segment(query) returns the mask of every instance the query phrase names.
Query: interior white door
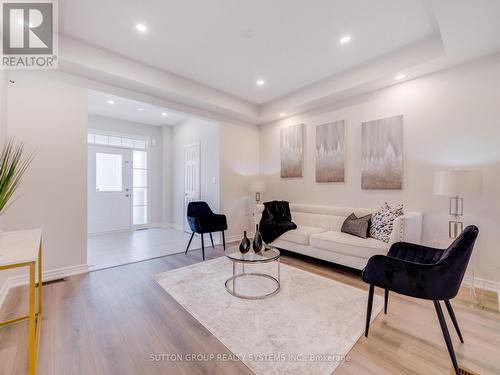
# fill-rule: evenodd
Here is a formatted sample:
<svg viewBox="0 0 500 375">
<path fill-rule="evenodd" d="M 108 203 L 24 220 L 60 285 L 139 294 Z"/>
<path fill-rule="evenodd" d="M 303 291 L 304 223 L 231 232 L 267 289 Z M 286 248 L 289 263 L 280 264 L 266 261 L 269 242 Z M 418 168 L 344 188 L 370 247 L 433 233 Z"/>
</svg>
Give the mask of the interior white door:
<svg viewBox="0 0 500 375">
<path fill-rule="evenodd" d="M 185 194 L 184 205 L 184 214 L 186 213 L 188 204 L 193 201 L 197 201 L 201 199 L 200 180 L 200 159 L 201 155 L 200 150 L 200 142 L 184 146 L 184 190 Z M 190 232 L 189 224 L 186 219 L 186 214 L 185 214 L 184 229 L 186 232 Z"/>
<path fill-rule="evenodd" d="M 118 148 L 107 146 L 89 145 L 88 150 L 88 203 L 87 223 L 88 233 L 92 234 L 116 231 L 130 230 L 131 226 L 131 173 L 132 169 L 131 156 L 131 150 Z"/>
</svg>

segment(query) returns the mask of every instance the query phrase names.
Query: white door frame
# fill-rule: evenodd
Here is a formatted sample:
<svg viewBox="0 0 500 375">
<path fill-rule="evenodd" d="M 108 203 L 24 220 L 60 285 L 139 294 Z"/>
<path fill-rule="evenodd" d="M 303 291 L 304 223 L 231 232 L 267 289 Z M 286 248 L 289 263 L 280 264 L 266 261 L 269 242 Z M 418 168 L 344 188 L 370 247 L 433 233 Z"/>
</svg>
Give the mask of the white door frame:
<svg viewBox="0 0 500 375">
<path fill-rule="evenodd" d="M 199 141 L 193 143 L 187 144 L 183 146 L 183 154 L 184 162 L 183 166 L 184 188 L 183 190 L 184 194 L 184 200 L 183 204 L 184 206 L 183 217 L 184 215 L 183 224 L 183 230 L 186 232 L 190 232 L 190 229 L 187 220 L 186 216 L 187 212 L 187 205 L 188 205 L 186 197 L 187 196 L 186 189 L 186 148 L 197 147 L 198 149 L 198 177 L 197 175 L 198 183 L 198 191 L 196 199 L 201 201 L 201 145 Z"/>
<path fill-rule="evenodd" d="M 131 173 L 130 200 L 130 224 L 129 231 L 131 231 L 139 229 L 150 228 L 152 224 L 151 221 L 151 182 L 152 178 L 151 169 L 151 137 L 119 132 L 92 128 L 88 128 L 86 138 L 88 134 L 91 134 L 133 139 L 138 140 L 142 140 L 146 142 L 146 149 L 139 149 L 128 147 L 111 145 L 92 143 L 87 142 L 87 154 L 88 152 L 89 146 L 94 146 L 113 147 L 119 149 L 128 149 L 132 152 L 130 165 Z M 147 224 L 135 225 L 133 223 L 133 162 L 133 150 L 142 151 L 146 151 L 147 155 L 147 181 L 148 185 L 147 189 L 148 193 L 147 206 Z M 88 201 L 87 203 L 87 217 L 88 219 Z M 88 166 L 87 168 L 87 179 L 88 177 Z M 89 233 L 86 235 L 94 235 Z M 88 189 L 88 184 L 85 185 Z"/>
<path fill-rule="evenodd" d="M 87 155 L 91 152 L 96 154 L 101 151 L 104 153 L 109 153 L 111 149 L 119 152 L 128 151 L 129 157 L 130 160 L 124 160 L 123 163 L 127 165 L 128 172 L 124 172 L 129 175 L 128 180 L 129 186 L 123 186 L 124 191 L 118 192 L 121 194 L 127 194 L 129 205 L 129 217 L 128 224 L 127 228 L 112 230 L 101 231 L 97 232 L 87 233 L 87 235 L 96 235 L 106 233 L 129 231 L 132 229 L 132 201 L 133 197 L 132 195 L 133 191 L 132 184 L 132 169 L 131 165 L 132 161 L 132 149 L 125 148 L 99 144 L 88 144 L 87 149 Z M 89 166 L 87 166 L 87 197 L 90 192 L 88 191 L 89 187 L 89 179 L 93 179 L 89 175 Z M 87 200 L 87 221 L 89 216 L 88 213 L 88 207 L 89 203 Z M 95 167 L 94 172 L 95 174 Z"/>
</svg>

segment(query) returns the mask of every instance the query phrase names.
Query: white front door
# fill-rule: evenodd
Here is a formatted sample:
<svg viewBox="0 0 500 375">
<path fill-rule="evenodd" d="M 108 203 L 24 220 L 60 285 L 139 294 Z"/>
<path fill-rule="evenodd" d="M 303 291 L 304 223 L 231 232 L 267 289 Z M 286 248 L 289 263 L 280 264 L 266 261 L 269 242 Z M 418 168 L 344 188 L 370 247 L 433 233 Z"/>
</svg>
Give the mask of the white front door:
<svg viewBox="0 0 500 375">
<path fill-rule="evenodd" d="M 88 150 L 88 212 L 87 217 L 88 233 L 91 234 L 116 231 L 130 230 L 131 226 L 131 173 L 132 169 L 131 150 L 107 146 L 89 145 Z"/>
<path fill-rule="evenodd" d="M 184 173 L 185 188 L 184 211 L 185 218 L 184 223 L 184 229 L 186 232 L 190 232 L 189 224 L 186 219 L 187 207 L 190 202 L 201 200 L 200 191 L 200 143 L 189 144 L 184 146 L 184 160 L 185 164 Z"/>
</svg>

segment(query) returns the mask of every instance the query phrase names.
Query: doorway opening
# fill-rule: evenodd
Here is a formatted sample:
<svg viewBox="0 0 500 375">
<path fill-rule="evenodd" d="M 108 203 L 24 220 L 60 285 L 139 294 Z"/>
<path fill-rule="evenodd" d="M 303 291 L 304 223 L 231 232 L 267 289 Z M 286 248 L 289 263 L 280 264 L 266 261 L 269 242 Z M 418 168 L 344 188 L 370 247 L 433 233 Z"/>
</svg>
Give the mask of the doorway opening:
<svg viewBox="0 0 500 375">
<path fill-rule="evenodd" d="M 148 103 L 93 90 L 88 91 L 89 114 L 88 118 L 87 219 L 87 261 L 90 271 L 184 252 L 191 234 L 186 233 L 186 207 L 189 202 L 195 200 L 205 200 L 216 212 L 219 208 L 219 124 Z M 198 237 L 191 246 L 202 247 Z M 189 256 L 198 255 L 194 250 Z M 219 240 L 214 236 L 216 245 Z"/>
<path fill-rule="evenodd" d="M 121 136 L 117 134 L 109 135 L 101 134 L 97 131 L 91 131 L 88 135 L 88 233 L 92 235 L 145 228 L 149 224 L 148 193 L 149 182 L 148 159 L 148 148 L 149 140 Z"/>
</svg>

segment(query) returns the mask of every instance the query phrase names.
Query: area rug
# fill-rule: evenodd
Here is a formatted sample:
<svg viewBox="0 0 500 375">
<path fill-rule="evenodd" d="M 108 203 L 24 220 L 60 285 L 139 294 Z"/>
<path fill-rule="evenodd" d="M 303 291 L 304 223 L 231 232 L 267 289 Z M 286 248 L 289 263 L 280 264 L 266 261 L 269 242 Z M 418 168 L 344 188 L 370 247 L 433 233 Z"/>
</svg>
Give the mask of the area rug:
<svg viewBox="0 0 500 375">
<path fill-rule="evenodd" d="M 291 375 L 300 374 L 331 374 L 341 362 L 348 359 L 348 352 L 363 333 L 366 316 L 367 292 L 287 265 L 281 264 L 281 288 L 278 294 L 263 300 L 246 300 L 237 298 L 229 294 L 224 287 L 225 280 L 232 275 L 232 264 L 227 258 L 223 257 L 155 275 L 157 282 L 194 317 L 232 352 L 235 358 L 239 359 L 257 375 L 283 374 Z M 256 264 L 245 270 L 265 271 L 272 274 L 276 272 L 276 264 Z M 373 306 L 372 320 L 380 313 L 383 304 L 382 297 L 375 296 Z"/>
</svg>

